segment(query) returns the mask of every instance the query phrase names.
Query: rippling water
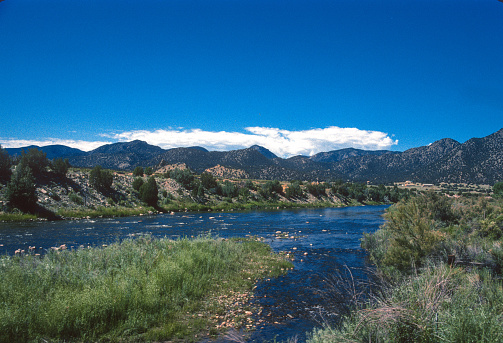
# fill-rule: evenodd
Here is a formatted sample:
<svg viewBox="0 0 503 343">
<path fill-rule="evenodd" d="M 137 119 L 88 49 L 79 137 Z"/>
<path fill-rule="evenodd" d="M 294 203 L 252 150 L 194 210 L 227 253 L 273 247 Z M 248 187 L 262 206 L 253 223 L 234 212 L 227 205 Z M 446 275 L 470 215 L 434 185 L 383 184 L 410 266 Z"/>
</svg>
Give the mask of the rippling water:
<svg viewBox="0 0 503 343">
<path fill-rule="evenodd" d="M 276 251 L 289 251 L 295 256 L 294 270 L 279 278 L 262 281 L 255 291 L 255 302 L 263 308 L 261 318 L 265 320 L 251 336 L 248 341 L 264 342 L 276 339 L 280 341 L 296 336 L 300 342 L 305 340 L 305 333 L 320 325 L 322 320 L 331 320 L 338 315 L 326 298 L 327 280 L 337 271 L 350 269 L 356 278 L 364 278 L 365 254 L 360 247 L 360 239 L 365 232 L 375 232 L 383 222 L 382 215 L 387 206 L 367 206 L 340 208 L 216 213 L 183 213 L 124 218 L 13 224 L 0 222 L 0 253 L 13 254 L 16 249 L 27 249 L 32 245 L 41 253 L 53 246 L 65 244 L 69 247 L 108 244 L 132 236 L 148 233 L 154 236 L 171 238 L 188 237 L 211 233 L 225 238 L 237 236 L 254 235 L 262 237 Z M 277 230 L 287 234 L 288 238 L 277 238 Z"/>
</svg>

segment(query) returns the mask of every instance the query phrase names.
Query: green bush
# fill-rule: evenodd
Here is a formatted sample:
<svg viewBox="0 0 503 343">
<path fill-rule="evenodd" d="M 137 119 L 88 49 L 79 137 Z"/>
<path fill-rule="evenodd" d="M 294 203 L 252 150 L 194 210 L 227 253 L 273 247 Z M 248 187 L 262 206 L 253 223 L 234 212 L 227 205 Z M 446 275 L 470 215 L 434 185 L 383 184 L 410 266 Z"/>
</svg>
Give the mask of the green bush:
<svg viewBox="0 0 503 343">
<path fill-rule="evenodd" d="M 110 189 L 112 185 L 113 181 L 113 173 L 109 170 L 103 170 L 99 164 L 91 170 L 89 178 L 89 182 L 91 186 L 98 190 L 102 191 Z"/>
<path fill-rule="evenodd" d="M 37 177 L 46 171 L 46 167 L 49 165 L 49 161 L 47 158 L 45 153 L 35 148 L 31 148 L 25 153 L 23 149 L 22 156 L 19 164 L 22 164 L 29 167 L 33 173 L 34 177 Z"/>
<path fill-rule="evenodd" d="M 144 171 L 142 167 L 141 166 L 137 166 L 134 170 L 133 172 L 133 176 L 138 177 L 143 177 L 144 173 Z"/>
<path fill-rule="evenodd" d="M 69 195 L 69 200 L 79 205 L 83 205 L 84 203 L 84 201 L 82 197 L 77 194 L 73 192 L 72 191 Z"/>
<path fill-rule="evenodd" d="M 54 173 L 59 177 L 65 177 L 67 173 L 70 166 L 69 160 L 68 159 L 56 158 L 51 164 L 51 168 Z"/>
<path fill-rule="evenodd" d="M 133 189 L 137 191 L 139 191 L 141 187 L 144 183 L 144 182 L 143 178 L 139 177 L 138 177 L 136 178 L 135 178 L 132 184 Z"/>
<path fill-rule="evenodd" d="M 147 182 L 142 185 L 139 190 L 140 195 L 140 199 L 147 204 L 151 206 L 156 206 L 158 201 L 158 187 L 154 177 L 150 176 Z"/>
<path fill-rule="evenodd" d="M 9 180 L 11 176 L 11 171 L 12 161 L 9 155 L 0 145 L 0 182 L 5 182 Z"/>
<path fill-rule="evenodd" d="M 6 197 L 12 207 L 27 211 L 33 211 L 37 201 L 35 180 L 29 166 L 24 163 L 20 163 L 11 177 L 11 181 L 7 184 Z"/>
</svg>

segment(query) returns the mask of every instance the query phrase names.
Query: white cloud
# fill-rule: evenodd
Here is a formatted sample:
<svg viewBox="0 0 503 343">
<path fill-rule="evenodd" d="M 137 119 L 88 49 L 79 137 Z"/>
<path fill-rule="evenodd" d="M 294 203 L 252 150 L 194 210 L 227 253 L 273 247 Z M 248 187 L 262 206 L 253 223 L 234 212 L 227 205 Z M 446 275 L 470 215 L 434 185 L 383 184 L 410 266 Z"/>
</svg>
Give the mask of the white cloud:
<svg viewBox="0 0 503 343">
<path fill-rule="evenodd" d="M 73 140 L 65 139 L 61 139 L 49 138 L 41 140 L 4 139 L 0 138 L 0 145 L 4 148 L 18 148 L 25 147 L 33 145 L 39 146 L 56 145 L 63 145 L 85 151 L 89 151 L 97 148 L 103 145 L 112 143 L 113 142 L 93 141 Z"/>
<path fill-rule="evenodd" d="M 373 150 L 388 149 L 392 146 L 398 144 L 397 140 L 390 138 L 387 133 L 376 131 L 361 130 L 356 128 L 341 128 L 333 126 L 327 128 L 296 131 L 281 130 L 277 128 L 257 127 L 249 127 L 245 129 L 248 133 L 218 131 L 206 131 L 198 129 L 184 130 L 158 130 L 152 131 L 142 130 L 130 131 L 112 135 L 107 137 L 120 141 L 142 140 L 165 149 L 178 147 L 201 146 L 211 150 L 228 150 L 246 148 L 256 144 L 264 147 L 281 157 L 289 157 L 297 155 L 311 155 L 321 152 L 351 147 L 360 149 Z"/>
<path fill-rule="evenodd" d="M 91 141 L 58 139 L 32 140 L 0 139 L 0 144 L 5 148 L 23 147 L 31 145 L 42 146 L 60 144 L 86 151 L 90 151 L 102 145 L 117 142 L 125 142 L 135 140 L 141 140 L 153 145 L 159 146 L 165 149 L 181 147 L 201 146 L 211 151 L 217 150 L 222 151 L 247 148 L 253 145 L 260 145 L 281 157 L 289 157 L 297 155 L 313 155 L 317 153 L 350 147 L 368 150 L 388 149 L 392 146 L 398 144 L 398 140 L 394 140 L 385 132 L 362 130 L 355 128 L 341 128 L 333 126 L 325 128 L 318 128 L 307 130 L 293 131 L 264 127 L 251 127 L 245 128 L 246 132 L 206 131 L 199 129 L 161 129 L 153 131 L 143 130 L 128 131 L 115 134 L 104 134 L 108 141 Z"/>
</svg>

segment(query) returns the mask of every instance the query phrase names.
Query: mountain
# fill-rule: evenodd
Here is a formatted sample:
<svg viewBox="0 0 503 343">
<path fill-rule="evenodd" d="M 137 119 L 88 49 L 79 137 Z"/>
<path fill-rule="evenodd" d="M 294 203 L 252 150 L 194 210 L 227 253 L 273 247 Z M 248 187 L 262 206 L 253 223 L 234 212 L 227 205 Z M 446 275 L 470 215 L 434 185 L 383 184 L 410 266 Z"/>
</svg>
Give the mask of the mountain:
<svg viewBox="0 0 503 343">
<path fill-rule="evenodd" d="M 46 153 L 47 158 L 51 160 L 55 158 L 67 158 L 73 156 L 83 156 L 87 154 L 87 152 L 77 149 L 69 147 L 62 145 L 52 145 L 41 147 L 33 145 L 21 148 L 7 148 L 5 149 L 10 156 L 21 156 L 23 149 L 26 153 L 30 149 L 34 148 Z"/>
<path fill-rule="evenodd" d="M 144 160 L 161 154 L 164 150 L 158 146 L 154 146 L 142 141 L 134 140 L 136 141 L 116 143 L 105 145 L 91 151 L 87 155 L 81 156 L 75 156 L 68 158 L 71 165 L 75 166 L 91 168 L 97 165 L 101 165 L 104 168 L 124 170 L 132 169 L 137 166 L 141 165 Z"/>
<path fill-rule="evenodd" d="M 258 145 L 254 145 L 249 148 L 252 149 L 253 149 L 259 152 L 266 157 L 266 158 L 271 159 L 277 158 L 277 156 L 267 149 L 261 146 Z"/>
<path fill-rule="evenodd" d="M 400 153 L 390 153 L 378 155 L 371 155 L 352 157 L 332 164 L 334 170 L 347 175 L 348 179 L 359 181 L 370 181 L 376 183 L 389 183 L 401 180 L 403 181 L 408 180 L 422 182 L 434 182 L 431 180 L 425 180 L 421 179 L 416 174 L 418 170 L 425 168 L 432 164 L 449 156 L 460 144 L 454 140 L 450 139 L 443 139 L 426 146 L 410 149 Z"/>
<path fill-rule="evenodd" d="M 468 180 L 473 183 L 482 184 L 492 184 L 498 181 L 503 181 L 503 129 L 483 138 L 473 138 L 458 146 L 445 158 L 439 161 L 434 162 L 429 166 L 418 171 L 418 178 L 441 182 L 462 183 Z"/>
<path fill-rule="evenodd" d="M 267 149 L 256 145 L 249 148 L 229 151 L 209 151 L 201 147 L 164 149 L 141 141 L 124 142 L 105 145 L 87 153 L 79 150 L 61 146 L 51 146 L 38 148 L 47 153 L 49 158 L 62 157 L 69 157 L 70 163 L 74 166 L 91 168 L 99 164 L 104 168 L 123 170 L 131 170 L 138 166 L 162 166 L 179 163 L 183 163 L 198 174 L 218 166 L 219 170 L 237 170 L 241 173 L 255 179 L 302 180 L 333 180 L 338 179 L 377 183 L 389 183 L 408 180 L 416 182 L 431 183 L 443 182 L 493 184 L 498 181 L 503 181 L 503 129 L 483 138 L 473 138 L 463 143 L 447 138 L 439 140 L 429 145 L 410 149 L 403 152 L 395 152 L 383 150 L 371 151 L 349 148 L 320 153 L 310 157 L 298 156 L 285 159 L 278 157 Z M 10 155 L 20 153 L 21 149 L 6 149 Z"/>
<path fill-rule="evenodd" d="M 317 162 L 338 162 L 351 157 L 358 157 L 362 156 L 375 155 L 392 154 L 398 152 L 394 152 L 386 150 L 378 150 L 374 151 L 368 150 L 364 150 L 352 148 L 344 148 L 346 149 L 334 150 L 336 151 L 323 152 L 316 154 L 310 157 L 311 160 Z"/>
</svg>

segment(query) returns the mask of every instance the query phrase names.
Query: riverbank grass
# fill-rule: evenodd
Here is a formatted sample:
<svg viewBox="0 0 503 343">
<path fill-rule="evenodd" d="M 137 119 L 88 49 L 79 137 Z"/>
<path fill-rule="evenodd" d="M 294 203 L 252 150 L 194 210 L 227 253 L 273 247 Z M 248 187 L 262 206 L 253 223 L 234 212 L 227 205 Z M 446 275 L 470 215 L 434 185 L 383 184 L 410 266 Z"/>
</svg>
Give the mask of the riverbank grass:
<svg viewBox="0 0 503 343">
<path fill-rule="evenodd" d="M 0 341 L 10 342 L 23 341 L 160 341 L 169 340 L 198 341 L 205 335 L 214 335 L 229 327 L 240 327 L 250 322 L 251 308 L 247 308 L 246 301 L 255 282 L 261 278 L 279 276 L 293 266 L 279 255 L 272 253 L 269 246 L 253 239 L 231 240 L 209 238 L 181 239 L 176 241 L 145 236 L 135 239 L 130 239 L 104 247 L 82 248 L 73 251 L 65 250 L 52 251 L 43 257 L 32 255 L 4 256 L 0 258 Z"/>
</svg>

